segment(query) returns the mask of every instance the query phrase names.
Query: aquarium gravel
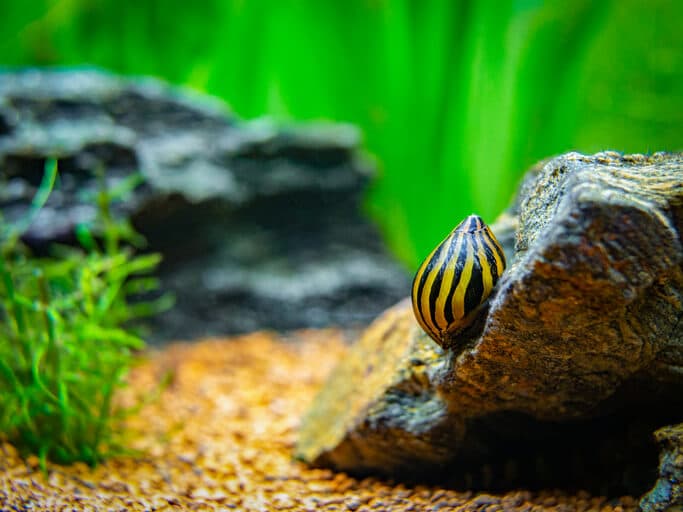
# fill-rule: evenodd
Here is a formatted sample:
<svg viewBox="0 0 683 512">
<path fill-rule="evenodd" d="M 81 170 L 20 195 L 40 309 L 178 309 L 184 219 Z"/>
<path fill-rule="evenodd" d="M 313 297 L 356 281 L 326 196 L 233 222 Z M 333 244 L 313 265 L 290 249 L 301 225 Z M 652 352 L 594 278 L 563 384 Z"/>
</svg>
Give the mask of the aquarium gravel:
<svg viewBox="0 0 683 512">
<path fill-rule="evenodd" d="M 310 468 L 291 459 L 299 421 L 320 385 L 338 359 L 344 355 L 347 346 L 343 334 L 334 330 L 306 331 L 286 336 L 261 333 L 230 339 L 171 345 L 164 350 L 151 353 L 147 361 L 131 374 L 130 385 L 119 399 L 133 404 L 135 397 L 152 389 L 169 369 L 174 375 L 158 401 L 147 406 L 129 422 L 133 446 L 140 454 L 114 458 L 92 469 L 84 464 L 65 466 L 49 464 L 47 475 L 41 472 L 36 457 L 21 458 L 13 447 L 4 443 L 0 457 L 0 503 L 3 510 L 282 510 L 393 511 L 446 510 L 606 511 L 635 510 L 637 502 L 633 496 L 610 499 L 581 492 L 552 491 L 532 492 L 522 490 L 499 494 L 477 493 L 425 485 L 408 485 L 375 478 L 358 479 L 328 470 Z"/>
</svg>

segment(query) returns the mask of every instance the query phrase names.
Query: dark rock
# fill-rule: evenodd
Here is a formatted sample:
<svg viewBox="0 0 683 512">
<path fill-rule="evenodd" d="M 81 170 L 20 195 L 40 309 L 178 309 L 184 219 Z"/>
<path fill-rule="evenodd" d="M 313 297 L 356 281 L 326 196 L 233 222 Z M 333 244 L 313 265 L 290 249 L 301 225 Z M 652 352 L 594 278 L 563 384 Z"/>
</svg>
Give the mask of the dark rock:
<svg viewBox="0 0 683 512">
<path fill-rule="evenodd" d="M 589 156 L 571 153 L 534 168 L 525 179 L 513 207 L 491 227 L 504 245 L 510 264 L 479 321 L 449 350 L 442 350 L 416 325 L 408 299 L 386 312 L 362 336 L 329 379 L 303 422 L 297 448 L 299 459 L 353 473 L 445 475 L 465 483 L 477 480 L 486 487 L 522 485 L 563 485 L 587 487 L 603 492 L 644 492 L 655 476 L 656 452 L 650 433 L 659 426 L 683 419 L 683 253 L 680 234 L 683 224 L 683 156 L 678 154 L 622 155 L 610 152 Z M 516 246 L 512 254 L 510 240 L 515 229 Z"/>
<path fill-rule="evenodd" d="M 0 115 L 0 137 L 6 136 L 12 133 L 13 129 L 13 128 L 6 116 L 2 115 Z"/>
<path fill-rule="evenodd" d="M 266 121 L 244 122 L 231 115 L 222 102 L 149 80 L 128 81 L 97 71 L 27 71 L 0 75 L 0 209 L 7 222 L 21 218 L 41 179 L 47 157 L 59 158 L 60 179 L 57 189 L 24 238 L 35 250 L 42 251 L 54 241 L 74 242 L 74 226 L 92 221 L 96 211 L 85 197 L 97 190 L 96 169 L 105 169 L 107 182 L 114 185 L 136 171 L 142 173 L 146 181 L 115 211 L 131 216 L 136 227 L 148 238 L 151 250 L 161 251 L 165 257 L 161 275 L 165 288 L 177 296 L 177 307 L 158 318 L 152 332 L 156 338 L 183 338 L 250 331 L 259 328 L 288 329 L 310 326 L 363 324 L 403 295 L 409 277 L 388 255 L 375 228 L 359 212 L 359 202 L 374 170 L 360 155 L 357 130 L 345 125 L 314 125 L 279 127 Z"/>
<path fill-rule="evenodd" d="M 640 507 L 645 512 L 673 512 L 683 510 L 683 423 L 677 425 L 669 426 L 658 430 L 655 434 L 656 439 L 662 450 L 660 457 L 659 477 L 653 489 L 641 500 Z"/>
</svg>

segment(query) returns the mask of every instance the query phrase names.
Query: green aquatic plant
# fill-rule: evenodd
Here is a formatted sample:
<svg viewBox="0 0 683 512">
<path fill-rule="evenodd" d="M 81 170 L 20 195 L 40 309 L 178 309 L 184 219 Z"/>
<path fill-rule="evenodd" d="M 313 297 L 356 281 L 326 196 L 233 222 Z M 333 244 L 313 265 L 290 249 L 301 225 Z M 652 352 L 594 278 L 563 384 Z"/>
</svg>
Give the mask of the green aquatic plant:
<svg viewBox="0 0 683 512">
<path fill-rule="evenodd" d="M 158 288 L 158 282 L 152 275 L 160 261 L 159 254 L 135 254 L 134 247 L 144 241 L 126 219 L 118 219 L 112 214 L 111 203 L 125 197 L 138 183 L 136 177 L 126 180 L 114 189 L 106 188 L 102 174 L 99 192 L 92 199 L 97 205 L 98 215 L 94 224 L 77 228 L 77 237 L 83 248 L 57 247 L 51 257 L 33 257 L 20 241 L 21 236 L 42 209 L 57 179 L 57 163 L 48 160 L 42 182 L 25 218 L 12 226 L 0 221 L 0 431 L 5 438 L 25 453 L 37 454 L 44 469 L 48 459 L 61 463 L 81 461 L 94 465 L 109 455 L 125 451 L 122 422 L 134 410 L 117 404 L 114 394 L 126 384 L 126 376 L 138 358 L 144 342 L 130 326 L 132 320 L 152 314 L 169 306 L 169 297 L 164 296 L 151 300 L 131 300 L 137 295 L 150 293 Z"/>
<path fill-rule="evenodd" d="M 412 271 L 457 220 L 475 211 L 491 221 L 507 206 L 524 170 L 542 158 L 572 150 L 590 153 L 608 149 L 633 152 L 682 149 L 683 75 L 683 2 L 518 0 L 352 1 L 208 0 L 202 2 L 118 0 L 4 0 L 0 18 L 0 66 L 73 66 L 94 65 L 131 76 L 153 75 L 221 97 L 243 118 L 273 116 L 280 121 L 322 119 L 350 122 L 362 128 L 366 148 L 378 158 L 380 172 L 367 199 L 367 207 L 396 254 Z"/>
</svg>

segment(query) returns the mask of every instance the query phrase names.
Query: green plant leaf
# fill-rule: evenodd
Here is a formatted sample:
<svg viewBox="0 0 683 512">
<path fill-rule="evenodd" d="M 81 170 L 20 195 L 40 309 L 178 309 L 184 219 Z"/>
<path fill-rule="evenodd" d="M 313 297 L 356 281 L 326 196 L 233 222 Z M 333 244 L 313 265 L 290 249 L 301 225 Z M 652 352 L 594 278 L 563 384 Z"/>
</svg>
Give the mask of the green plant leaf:
<svg viewBox="0 0 683 512">
<path fill-rule="evenodd" d="M 94 465 L 110 454 L 129 452 L 119 444 L 121 421 L 127 416 L 112 399 L 125 384 L 125 377 L 137 358 L 136 353 L 144 348 L 144 343 L 126 323 L 143 315 L 151 314 L 168 304 L 167 297 L 128 304 L 128 296 L 131 291 L 155 292 L 158 281 L 152 275 L 161 259 L 157 254 L 137 255 L 124 239 L 136 240 L 140 237 L 126 219 L 111 219 L 109 203 L 113 195 L 104 190 L 98 195 L 100 218 L 92 225 L 105 227 L 106 252 L 100 251 L 89 227 L 81 226 L 76 232 L 84 249 L 56 247 L 48 258 L 35 258 L 19 243 L 18 234 L 35 218 L 56 182 L 56 163 L 49 161 L 41 185 L 26 217 L 6 231 L 14 235 L 0 238 L 0 317 L 11 321 L 0 323 L 0 432 L 24 452 L 37 454 L 43 469 L 49 460 L 67 463 L 79 460 Z M 115 193 L 125 196 L 138 182 L 137 178 L 125 181 Z"/>
</svg>

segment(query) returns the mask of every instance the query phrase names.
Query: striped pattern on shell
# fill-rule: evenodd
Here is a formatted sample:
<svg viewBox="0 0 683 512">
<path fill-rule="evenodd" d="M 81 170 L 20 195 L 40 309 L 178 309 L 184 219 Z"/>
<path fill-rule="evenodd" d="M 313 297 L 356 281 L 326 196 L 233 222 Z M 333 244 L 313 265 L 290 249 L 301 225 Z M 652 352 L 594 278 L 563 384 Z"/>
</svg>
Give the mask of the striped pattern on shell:
<svg viewBox="0 0 683 512">
<path fill-rule="evenodd" d="M 457 226 L 433 251 L 420 266 L 413 281 L 411 294 L 414 313 L 419 324 L 439 345 L 447 347 L 451 339 L 465 329 L 475 318 L 479 308 L 487 299 L 504 270 L 506 265 L 504 252 L 490 229 L 478 215 L 470 215 Z"/>
</svg>

